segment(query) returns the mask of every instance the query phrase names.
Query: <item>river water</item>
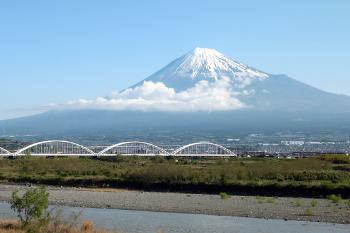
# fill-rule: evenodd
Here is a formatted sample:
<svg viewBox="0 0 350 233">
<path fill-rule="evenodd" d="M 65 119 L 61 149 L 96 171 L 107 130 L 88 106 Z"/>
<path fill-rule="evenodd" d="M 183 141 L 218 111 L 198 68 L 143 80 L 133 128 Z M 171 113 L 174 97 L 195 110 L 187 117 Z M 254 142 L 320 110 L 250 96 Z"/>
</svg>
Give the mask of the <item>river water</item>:
<svg viewBox="0 0 350 233">
<path fill-rule="evenodd" d="M 127 233 L 155 233 L 159 232 L 174 233 L 334 233 L 350 233 L 350 225 L 323 223 L 316 223 L 299 221 L 270 220 L 251 218 L 233 217 L 190 214 L 171 213 L 110 209 L 85 208 L 73 207 L 59 207 L 62 211 L 63 216 L 69 218 L 72 214 L 81 212 L 81 220 L 89 219 L 93 221 L 96 226 L 112 229 L 120 230 Z M 15 216 L 8 203 L 0 203 L 0 218 L 11 218 Z"/>
</svg>

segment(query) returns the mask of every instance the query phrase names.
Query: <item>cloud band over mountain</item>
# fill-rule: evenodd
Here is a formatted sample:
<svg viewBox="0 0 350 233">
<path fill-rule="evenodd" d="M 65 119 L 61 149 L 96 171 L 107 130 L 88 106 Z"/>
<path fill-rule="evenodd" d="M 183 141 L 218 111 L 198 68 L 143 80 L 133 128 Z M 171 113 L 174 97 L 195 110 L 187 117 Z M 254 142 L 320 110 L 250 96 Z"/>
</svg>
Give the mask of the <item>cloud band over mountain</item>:
<svg viewBox="0 0 350 233">
<path fill-rule="evenodd" d="M 178 92 L 173 88 L 167 87 L 164 83 L 160 82 L 145 81 L 142 85 L 132 88 L 127 89 L 119 93 L 113 93 L 108 97 L 99 97 L 93 100 L 80 99 L 75 101 L 70 101 L 64 104 L 52 104 L 50 108 L 57 109 L 93 109 L 116 110 L 128 110 L 151 111 L 189 112 L 200 111 L 224 111 L 240 109 L 247 107 L 244 103 L 240 101 L 237 97 L 244 93 L 239 93 L 232 90 L 230 80 L 229 78 L 223 78 L 214 82 L 210 82 L 203 80 L 198 82 L 194 87 Z"/>
</svg>

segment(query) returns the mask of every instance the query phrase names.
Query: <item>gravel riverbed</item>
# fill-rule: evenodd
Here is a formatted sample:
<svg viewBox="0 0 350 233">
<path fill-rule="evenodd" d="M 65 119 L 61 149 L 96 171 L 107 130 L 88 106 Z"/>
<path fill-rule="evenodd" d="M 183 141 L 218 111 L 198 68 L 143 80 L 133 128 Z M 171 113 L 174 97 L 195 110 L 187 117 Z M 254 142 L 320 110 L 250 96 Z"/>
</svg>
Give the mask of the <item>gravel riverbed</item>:
<svg viewBox="0 0 350 233">
<path fill-rule="evenodd" d="M 61 187 L 47 187 L 50 194 L 49 198 L 50 204 L 66 206 L 73 206 L 99 208 L 109 208 L 135 210 L 139 210 L 186 213 L 233 216 L 272 219 L 299 220 L 350 224 L 350 207 L 343 201 L 336 203 L 326 199 L 296 198 L 276 197 L 236 196 L 235 195 L 223 200 L 219 195 L 178 193 L 134 191 L 115 189 L 96 189 Z M 9 201 L 11 193 L 15 190 L 25 191 L 29 186 L 19 185 L 0 184 L 0 201 Z"/>
</svg>

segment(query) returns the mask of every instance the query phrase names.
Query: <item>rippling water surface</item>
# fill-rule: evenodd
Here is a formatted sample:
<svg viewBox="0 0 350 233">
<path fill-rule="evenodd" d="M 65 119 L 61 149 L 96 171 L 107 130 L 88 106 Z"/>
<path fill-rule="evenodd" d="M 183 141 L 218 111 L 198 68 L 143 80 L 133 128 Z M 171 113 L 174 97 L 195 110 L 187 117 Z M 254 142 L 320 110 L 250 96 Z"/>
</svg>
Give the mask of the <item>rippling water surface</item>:
<svg viewBox="0 0 350 233">
<path fill-rule="evenodd" d="M 96 226 L 113 229 L 117 229 L 129 233 L 155 233 L 159 232 L 176 233 L 267 233 L 349 233 L 350 231 L 350 225 L 319 223 L 315 223 L 299 221 L 270 220 L 249 218 L 218 216 L 188 214 L 168 213 L 154 212 L 111 209 L 81 208 L 75 207 L 62 207 L 63 216 L 68 217 L 75 213 L 82 211 L 81 219 L 89 219 L 93 221 Z M 9 204 L 5 203 L 0 203 L 0 218 L 9 218 L 14 216 Z"/>
</svg>

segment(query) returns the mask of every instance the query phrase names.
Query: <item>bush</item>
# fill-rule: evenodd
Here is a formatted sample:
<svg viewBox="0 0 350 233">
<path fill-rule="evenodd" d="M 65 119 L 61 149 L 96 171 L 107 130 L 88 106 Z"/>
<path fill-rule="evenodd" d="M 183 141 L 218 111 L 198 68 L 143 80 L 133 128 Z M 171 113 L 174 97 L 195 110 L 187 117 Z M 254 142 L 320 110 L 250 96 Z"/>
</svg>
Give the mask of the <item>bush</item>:
<svg viewBox="0 0 350 233">
<path fill-rule="evenodd" d="M 312 216 L 313 214 L 313 212 L 311 208 L 307 208 L 305 212 L 305 215 L 308 216 Z"/>
<path fill-rule="evenodd" d="M 347 205 L 350 207 L 350 200 L 348 200 L 345 202 L 346 204 Z"/>
<path fill-rule="evenodd" d="M 34 221 L 43 220 L 45 212 L 48 207 L 48 198 L 49 194 L 43 186 L 39 188 L 32 188 L 25 192 L 21 198 L 18 194 L 18 191 L 13 192 L 10 200 L 11 208 L 15 211 L 23 226 L 26 226 L 30 224 Z"/>
<path fill-rule="evenodd" d="M 296 208 L 297 207 L 301 207 L 303 204 L 303 202 L 299 200 L 296 200 L 295 203 Z"/>
<path fill-rule="evenodd" d="M 318 204 L 317 200 L 314 200 L 314 198 L 311 202 L 311 206 L 314 207 L 316 207 Z"/>
<path fill-rule="evenodd" d="M 328 195 L 327 198 L 328 199 L 332 201 L 334 203 L 339 203 L 342 199 L 341 195 L 340 195 L 330 194 L 332 195 Z"/>
<path fill-rule="evenodd" d="M 219 194 L 221 199 L 229 199 L 230 197 L 230 195 L 225 192 L 220 192 Z"/>
</svg>

